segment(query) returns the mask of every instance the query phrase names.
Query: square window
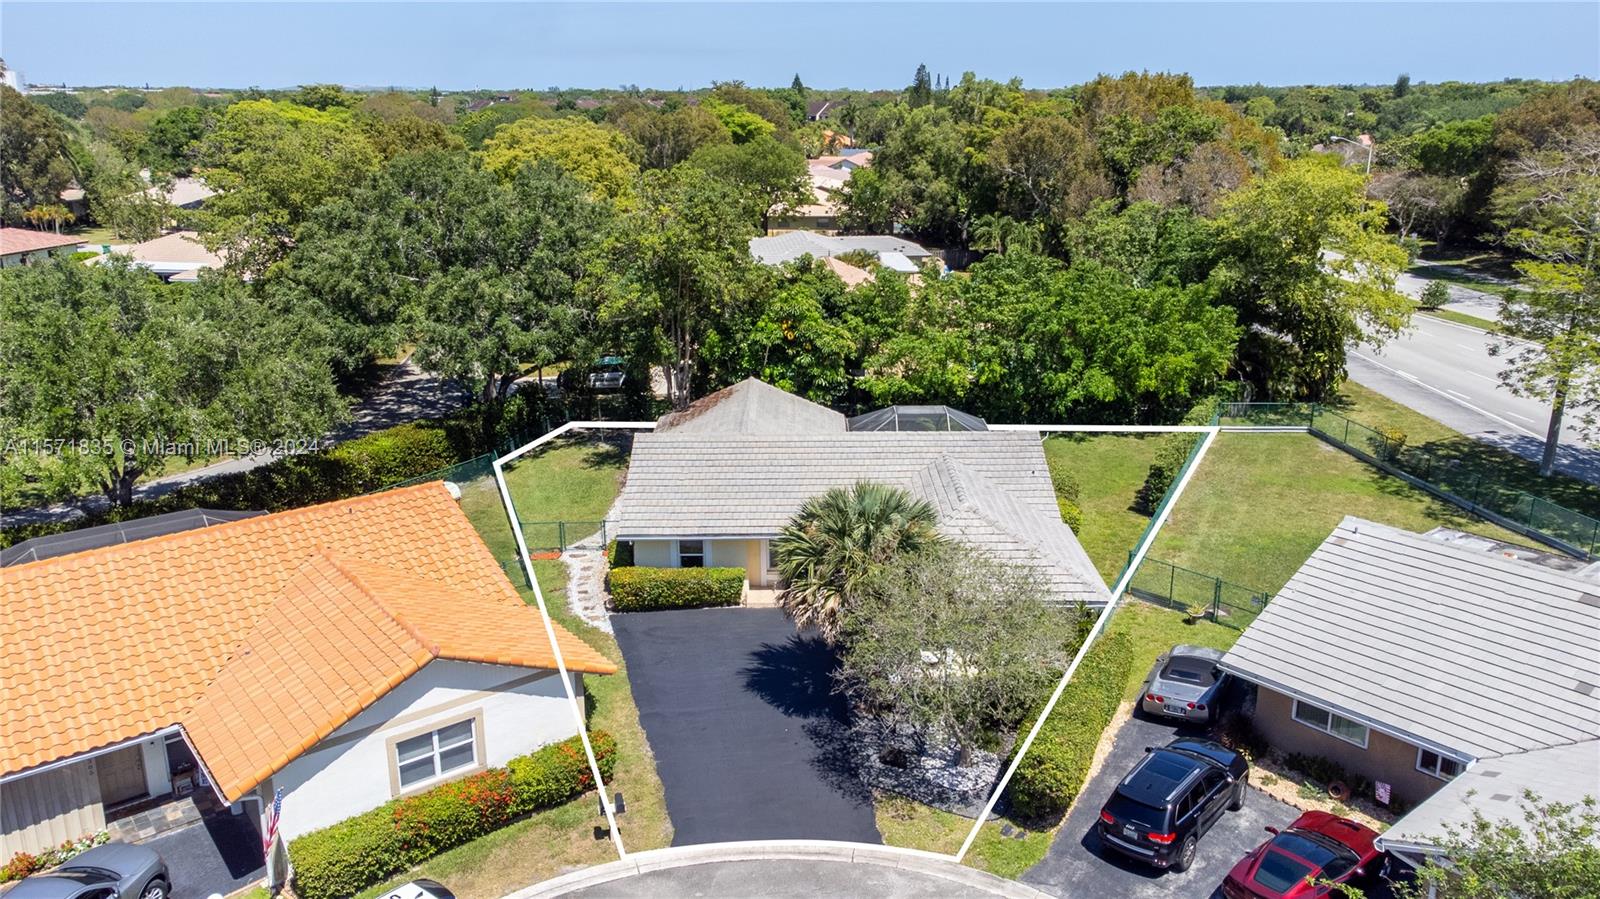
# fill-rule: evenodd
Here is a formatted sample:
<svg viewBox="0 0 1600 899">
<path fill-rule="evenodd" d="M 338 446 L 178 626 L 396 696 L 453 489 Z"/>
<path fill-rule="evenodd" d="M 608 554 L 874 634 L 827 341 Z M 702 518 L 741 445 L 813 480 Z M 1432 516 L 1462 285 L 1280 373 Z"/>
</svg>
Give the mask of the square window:
<svg viewBox="0 0 1600 899">
<path fill-rule="evenodd" d="M 408 787 L 435 777 L 434 759 L 430 753 L 426 758 L 404 764 L 399 766 L 399 779 L 401 787 Z"/>
<path fill-rule="evenodd" d="M 424 787 L 453 772 L 472 768 L 480 757 L 477 744 L 476 718 L 468 718 L 428 732 L 394 742 L 394 781 L 400 790 Z"/>
<path fill-rule="evenodd" d="M 1296 720 L 1322 730 L 1328 730 L 1331 714 L 1323 709 L 1307 704 L 1296 702 L 1293 714 Z"/>
<path fill-rule="evenodd" d="M 705 557 L 704 540 L 680 540 L 678 544 L 679 566 L 684 568 L 699 567 L 705 567 Z"/>
<path fill-rule="evenodd" d="M 1330 733 L 1348 741 L 1360 745 L 1366 745 L 1368 733 L 1365 726 L 1333 714 L 1330 723 Z"/>
</svg>

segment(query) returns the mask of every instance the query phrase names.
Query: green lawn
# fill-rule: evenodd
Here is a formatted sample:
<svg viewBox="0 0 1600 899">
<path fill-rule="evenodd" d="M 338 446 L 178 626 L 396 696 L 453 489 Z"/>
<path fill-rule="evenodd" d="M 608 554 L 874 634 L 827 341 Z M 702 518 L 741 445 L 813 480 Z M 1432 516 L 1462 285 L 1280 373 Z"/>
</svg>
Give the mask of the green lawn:
<svg viewBox="0 0 1600 899">
<path fill-rule="evenodd" d="M 1495 321 L 1448 309 L 1439 309 L 1422 312 L 1418 314 L 1432 316 L 1444 320 L 1473 327 L 1490 332 L 1499 332 L 1503 327 Z"/>
<path fill-rule="evenodd" d="M 1460 510 L 1372 467 L 1310 435 L 1295 433 L 1220 433 L 1152 546 L 1150 556 L 1257 590 L 1277 592 L 1346 514 L 1417 531 L 1444 525 L 1524 544 L 1527 539 L 1463 514 Z"/>
<path fill-rule="evenodd" d="M 512 463 L 504 475 L 531 552 L 559 549 L 562 530 L 554 522 L 566 522 L 565 535 L 569 543 L 596 531 L 620 490 L 628 459 L 626 443 L 584 435 L 556 441 Z"/>
<path fill-rule="evenodd" d="M 887 845 L 947 854 L 958 852 L 974 821 L 955 814 L 938 810 L 898 796 L 882 795 L 875 800 L 876 824 Z M 1003 877 L 1014 879 L 1046 855 L 1052 838 L 1053 831 L 1026 831 L 1022 840 L 1004 836 L 1002 832 L 1003 819 L 986 823 L 964 860 L 965 865 Z"/>
<path fill-rule="evenodd" d="M 1406 434 L 1408 446 L 1421 447 L 1443 459 L 1452 461 L 1461 474 L 1478 475 L 1550 500 L 1593 517 L 1600 517 L 1600 486 L 1561 474 L 1544 477 L 1538 474 L 1536 464 L 1521 457 L 1474 440 L 1438 422 L 1355 383 L 1347 383 L 1341 392 L 1340 400 L 1329 407 L 1355 421 L 1372 426 L 1397 427 Z"/>
<path fill-rule="evenodd" d="M 1189 644 L 1221 649 L 1228 649 L 1241 634 L 1239 630 L 1203 619 L 1188 624 L 1184 613 L 1130 598 L 1115 610 L 1107 634 L 1127 633 L 1133 646 L 1133 660 L 1124 699 L 1130 701 L 1136 698 L 1144 678 L 1159 655 L 1179 644 Z"/>
<path fill-rule="evenodd" d="M 1109 582 L 1120 573 L 1148 521 L 1147 517 L 1131 509 L 1134 496 L 1143 483 L 1160 440 L 1159 435 L 1055 435 L 1045 440 L 1043 449 L 1053 464 L 1064 463 L 1077 477 L 1080 487 L 1079 505 L 1084 517 L 1077 537 L 1103 577 Z"/>
</svg>

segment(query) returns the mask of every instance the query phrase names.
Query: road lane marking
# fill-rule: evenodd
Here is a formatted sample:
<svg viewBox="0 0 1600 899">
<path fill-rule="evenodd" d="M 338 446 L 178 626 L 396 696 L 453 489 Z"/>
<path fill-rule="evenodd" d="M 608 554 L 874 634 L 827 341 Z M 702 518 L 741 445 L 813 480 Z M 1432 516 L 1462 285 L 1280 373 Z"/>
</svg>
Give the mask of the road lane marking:
<svg viewBox="0 0 1600 899">
<path fill-rule="evenodd" d="M 1450 401 L 1458 404 L 1480 414 L 1495 420 L 1531 437 L 1540 438 L 1538 434 L 1506 418 L 1488 411 L 1465 400 L 1456 397 L 1445 391 L 1424 382 L 1404 372 L 1386 365 L 1358 352 L 1350 351 L 1352 355 L 1384 370 L 1405 377 L 1423 388 L 1434 392 Z"/>
<path fill-rule="evenodd" d="M 1446 392 L 1464 400 L 1468 400 L 1472 399 L 1468 395 L 1452 389 L 1446 389 Z"/>
</svg>

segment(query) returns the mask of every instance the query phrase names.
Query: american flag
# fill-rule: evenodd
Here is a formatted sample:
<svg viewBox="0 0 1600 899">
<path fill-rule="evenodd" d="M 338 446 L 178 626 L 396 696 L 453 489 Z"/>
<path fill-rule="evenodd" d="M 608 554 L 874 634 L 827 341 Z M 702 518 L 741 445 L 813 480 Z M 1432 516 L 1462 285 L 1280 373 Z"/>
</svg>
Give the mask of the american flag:
<svg viewBox="0 0 1600 899">
<path fill-rule="evenodd" d="M 282 802 L 282 788 L 275 789 L 273 802 L 267 820 L 266 830 L 263 839 L 263 852 L 270 862 L 270 851 L 277 834 Z"/>
</svg>

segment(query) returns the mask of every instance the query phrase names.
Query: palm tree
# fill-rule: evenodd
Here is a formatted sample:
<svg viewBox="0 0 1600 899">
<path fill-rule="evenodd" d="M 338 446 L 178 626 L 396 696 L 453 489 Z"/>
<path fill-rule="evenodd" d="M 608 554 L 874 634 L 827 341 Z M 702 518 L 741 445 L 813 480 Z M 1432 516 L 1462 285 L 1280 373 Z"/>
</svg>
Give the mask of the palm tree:
<svg viewBox="0 0 1600 899">
<path fill-rule="evenodd" d="M 862 481 L 849 488 L 836 487 L 805 502 L 775 544 L 779 572 L 787 585 L 779 601 L 799 626 L 815 626 L 829 642 L 839 635 L 842 609 L 858 596 L 870 576 L 884 564 L 903 554 L 920 553 L 943 541 L 935 529 L 937 515 L 932 505 L 895 486 Z"/>
</svg>

